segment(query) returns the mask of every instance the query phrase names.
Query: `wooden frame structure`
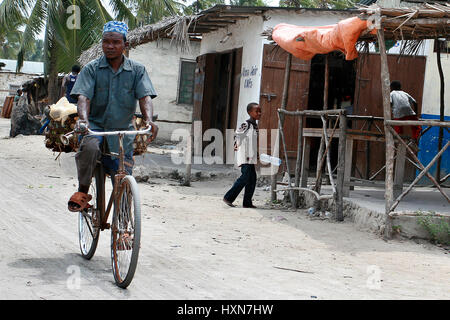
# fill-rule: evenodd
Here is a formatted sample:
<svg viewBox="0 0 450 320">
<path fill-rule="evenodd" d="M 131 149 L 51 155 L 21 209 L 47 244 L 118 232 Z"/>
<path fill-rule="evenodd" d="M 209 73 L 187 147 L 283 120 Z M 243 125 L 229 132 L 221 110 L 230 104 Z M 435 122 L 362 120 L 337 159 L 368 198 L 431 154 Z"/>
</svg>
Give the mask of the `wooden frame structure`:
<svg viewBox="0 0 450 320">
<path fill-rule="evenodd" d="M 424 175 L 430 179 L 450 204 L 450 198 L 439 184 L 449 177 L 448 176 L 441 180 L 438 175 L 436 180 L 428 171 L 437 162 L 440 169 L 440 158 L 450 145 L 449 141 L 442 147 L 442 133 L 444 129 L 448 131 L 450 127 L 450 122 L 444 121 L 444 83 L 443 74 L 440 62 L 440 52 L 437 50 L 438 60 L 438 65 L 441 81 L 441 90 L 440 121 L 395 121 L 391 119 L 390 88 L 390 83 L 385 40 L 412 40 L 419 41 L 427 39 L 450 38 L 450 4 L 425 4 L 422 8 L 381 8 L 376 5 L 359 9 L 359 17 L 370 21 L 368 30 L 361 34 L 359 40 L 365 42 L 378 42 L 379 46 L 381 65 L 381 77 L 383 104 L 384 140 L 386 144 L 386 159 L 385 167 L 386 171 L 385 188 L 385 237 L 389 239 L 392 235 L 392 218 L 395 214 L 394 210 L 407 193 L 411 190 Z M 301 170 L 298 164 L 302 161 L 301 152 L 298 150 L 295 173 L 295 185 L 291 187 L 291 181 L 285 190 L 306 190 L 315 193 L 317 199 L 323 198 L 317 191 L 321 181 L 320 177 L 324 158 L 328 150 L 327 126 L 324 117 L 333 115 L 339 117 L 340 129 L 338 171 L 336 188 L 332 180 L 332 171 L 328 169 L 333 189 L 333 194 L 336 201 L 336 219 L 339 221 L 343 219 L 342 210 L 342 201 L 346 176 L 345 165 L 352 161 L 345 162 L 345 148 L 348 133 L 346 128 L 347 118 L 343 110 L 289 112 L 280 108 L 279 113 L 279 127 L 283 144 L 284 140 L 283 123 L 281 115 L 300 115 L 298 149 L 304 149 L 303 140 L 305 133 L 302 120 L 302 116 L 321 116 L 323 124 L 323 132 L 319 154 L 315 185 L 313 190 L 305 189 L 305 185 L 299 185 L 299 179 L 305 180 L 305 175 L 299 176 Z M 426 167 L 421 163 L 408 143 L 394 130 L 392 126 L 413 126 L 411 125 L 430 126 L 436 126 L 440 128 L 438 152 L 432 160 Z M 410 185 L 402 193 L 403 183 L 402 178 L 399 178 L 406 151 L 412 156 L 414 165 L 421 171 Z M 297 202 L 295 194 L 290 192 L 291 202 L 296 208 Z M 397 176 L 394 180 L 394 159 L 397 157 Z M 262 34 L 271 39 L 271 30 Z M 397 156 L 395 154 L 395 142 L 398 142 Z M 287 155 L 285 150 L 286 163 L 289 171 Z M 327 87 L 327 77 L 325 77 L 325 91 Z M 325 144 L 325 152 L 323 153 L 323 144 Z M 401 183 L 400 192 L 397 186 Z M 394 198 L 395 192 L 400 194 Z M 407 51 L 402 48 L 402 54 Z M 338 111 L 338 115 L 331 112 Z M 329 164 L 329 155 L 326 160 Z M 327 92 L 323 92 L 325 98 Z M 287 74 L 289 69 L 285 69 Z"/>
</svg>

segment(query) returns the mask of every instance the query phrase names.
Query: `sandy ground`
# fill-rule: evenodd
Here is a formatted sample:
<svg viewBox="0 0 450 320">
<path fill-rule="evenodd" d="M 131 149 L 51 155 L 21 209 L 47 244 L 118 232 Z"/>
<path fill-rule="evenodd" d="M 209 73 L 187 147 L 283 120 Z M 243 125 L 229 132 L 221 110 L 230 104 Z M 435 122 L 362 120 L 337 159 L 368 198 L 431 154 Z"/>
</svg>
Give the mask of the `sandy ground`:
<svg viewBox="0 0 450 320">
<path fill-rule="evenodd" d="M 266 203 L 269 193 L 259 188 L 256 192 L 257 209 L 229 208 L 220 200 L 233 181 L 213 180 L 193 183 L 193 187 L 182 187 L 175 181 L 161 179 L 139 184 L 143 218 L 141 250 L 136 275 L 131 285 L 125 291 L 116 287 L 111 273 L 109 243 L 110 231 L 103 231 L 95 256 L 89 261 L 84 260 L 79 253 L 76 215 L 67 211 L 65 202 L 76 189 L 75 171 L 73 154 L 63 154 L 55 161 L 56 155 L 45 148 L 42 136 L 20 136 L 9 140 L 9 120 L 0 118 L 0 230 L 3 241 L 0 252 L 0 299 L 348 299 L 450 299 L 450 254 L 443 249 L 432 245 L 397 239 L 386 242 L 375 235 L 357 230 L 351 222 L 337 223 L 329 221 L 310 220 L 303 211 L 293 212 L 269 209 Z"/>
</svg>

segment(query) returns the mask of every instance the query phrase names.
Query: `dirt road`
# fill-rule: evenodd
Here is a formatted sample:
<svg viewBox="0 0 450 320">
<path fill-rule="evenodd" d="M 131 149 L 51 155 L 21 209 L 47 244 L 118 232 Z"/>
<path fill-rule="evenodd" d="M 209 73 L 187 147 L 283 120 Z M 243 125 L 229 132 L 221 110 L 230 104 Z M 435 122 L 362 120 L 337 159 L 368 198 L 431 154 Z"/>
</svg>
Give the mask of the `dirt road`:
<svg viewBox="0 0 450 320">
<path fill-rule="evenodd" d="M 0 231 L 3 243 L 0 252 L 0 299 L 317 299 L 450 299 L 450 254 L 443 249 L 432 245 L 403 240 L 384 241 L 373 234 L 357 230 L 351 222 L 312 221 L 302 211 L 292 212 L 268 209 L 265 201 L 270 194 L 260 188 L 256 193 L 256 209 L 230 208 L 222 204 L 221 197 L 232 182 L 216 180 L 193 183 L 193 187 L 180 187 L 177 182 L 161 179 L 139 184 L 141 196 L 143 217 L 141 252 L 135 278 L 127 291 L 114 286 L 109 257 L 109 230 L 102 233 L 96 254 L 91 261 L 85 261 L 79 254 L 76 215 L 67 211 L 66 202 L 76 188 L 75 170 L 73 154 L 63 154 L 55 161 L 56 155 L 45 148 L 42 136 L 20 136 L 13 139 L 8 139 L 9 121 L 0 118 Z"/>
</svg>

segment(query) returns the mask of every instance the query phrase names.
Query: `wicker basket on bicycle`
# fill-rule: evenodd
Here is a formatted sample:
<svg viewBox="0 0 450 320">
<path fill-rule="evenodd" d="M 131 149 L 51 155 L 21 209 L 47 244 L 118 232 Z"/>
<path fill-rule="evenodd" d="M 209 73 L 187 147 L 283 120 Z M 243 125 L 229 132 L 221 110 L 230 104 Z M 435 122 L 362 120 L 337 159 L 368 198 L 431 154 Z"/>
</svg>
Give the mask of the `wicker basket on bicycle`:
<svg viewBox="0 0 450 320">
<path fill-rule="evenodd" d="M 76 112 L 76 105 L 70 104 L 63 98 L 55 104 L 49 107 L 49 111 L 47 116 L 50 120 L 45 131 L 45 146 L 49 149 L 55 152 L 76 152 L 79 147 L 79 137 L 77 134 L 73 134 L 69 139 L 69 145 L 64 145 L 61 140 L 61 136 L 71 132 L 74 130 L 77 119 L 78 121 L 78 116 Z M 140 155 L 145 153 L 148 145 L 146 142 L 149 136 L 150 135 L 136 135 L 133 145 L 134 149 L 134 155 Z M 141 114 L 135 114 L 132 120 L 133 125 L 135 130 L 143 129 L 146 125 Z"/>
<path fill-rule="evenodd" d="M 63 152 L 67 153 L 72 152 L 77 152 L 79 145 L 77 133 L 70 137 L 68 145 L 64 145 L 61 140 L 61 136 L 70 132 L 74 129 L 76 122 L 78 118 L 77 114 L 71 114 L 62 124 L 61 121 L 56 121 L 50 118 L 50 121 L 45 132 L 45 146 L 49 149 L 55 152 Z"/>
<path fill-rule="evenodd" d="M 135 139 L 133 143 L 134 151 L 134 155 L 141 155 L 145 153 L 147 151 L 148 143 L 146 142 L 150 135 L 148 134 L 144 134 L 146 135 L 136 135 Z M 135 115 L 132 122 L 135 129 L 136 130 L 140 130 L 145 128 L 145 122 L 141 114 L 135 114 Z"/>
</svg>

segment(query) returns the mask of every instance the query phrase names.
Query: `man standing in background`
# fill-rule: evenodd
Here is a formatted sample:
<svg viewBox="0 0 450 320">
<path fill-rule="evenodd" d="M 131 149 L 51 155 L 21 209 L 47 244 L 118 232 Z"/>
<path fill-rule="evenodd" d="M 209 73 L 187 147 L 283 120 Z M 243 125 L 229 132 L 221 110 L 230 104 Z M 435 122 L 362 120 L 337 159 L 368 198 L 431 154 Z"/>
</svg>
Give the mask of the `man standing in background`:
<svg viewBox="0 0 450 320">
<path fill-rule="evenodd" d="M 76 65 L 74 65 L 73 64 L 71 73 L 70 73 L 64 77 L 62 82 L 61 89 L 60 98 L 64 97 L 65 96 L 70 103 L 74 103 L 75 104 L 77 103 L 77 99 L 70 96 L 72 89 L 75 84 L 77 78 L 80 71 L 80 66 Z"/>
</svg>

